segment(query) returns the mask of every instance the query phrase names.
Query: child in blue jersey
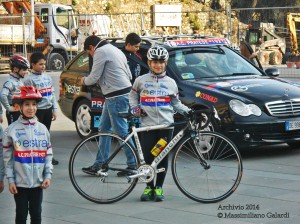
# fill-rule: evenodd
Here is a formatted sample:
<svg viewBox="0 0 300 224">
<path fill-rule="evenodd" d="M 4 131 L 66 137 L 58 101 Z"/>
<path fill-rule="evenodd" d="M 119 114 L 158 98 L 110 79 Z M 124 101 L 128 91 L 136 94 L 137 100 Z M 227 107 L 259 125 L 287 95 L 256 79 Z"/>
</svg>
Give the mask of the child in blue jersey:
<svg viewBox="0 0 300 224">
<path fill-rule="evenodd" d="M 8 80 L 4 82 L 3 87 L 1 91 L 0 98 L 2 103 L 6 110 L 6 115 L 8 123 L 9 124 L 17 120 L 21 113 L 17 110 L 15 108 L 12 104 L 12 98 L 14 91 L 16 91 L 19 87 L 23 85 L 23 84 L 22 80 L 27 73 L 29 68 L 30 68 L 30 65 L 27 59 L 19 55 L 14 55 L 10 60 L 11 74 L 10 72 Z"/>
<path fill-rule="evenodd" d="M 32 69 L 31 73 L 25 77 L 23 81 L 25 86 L 33 86 L 40 92 L 42 96 L 42 100 L 38 103 L 37 107 L 38 109 L 36 115 L 39 121 L 45 125 L 50 132 L 51 125 L 52 121 L 56 120 L 58 107 L 56 98 L 54 88 L 52 84 L 52 80 L 50 76 L 44 73 L 46 66 L 46 57 L 40 52 L 36 52 L 31 55 L 30 60 L 31 65 Z M 53 158 L 53 165 L 57 165 L 58 161 Z"/>
<path fill-rule="evenodd" d="M 9 184 L 9 190 L 14 196 L 16 207 L 16 214 L 15 223 L 26 223 L 28 212 L 29 211 L 31 218 L 31 223 L 40 224 L 41 222 L 41 218 L 43 194 L 43 189 L 47 189 L 50 185 L 50 181 L 52 174 L 53 167 L 52 162 L 52 149 L 50 141 L 50 135 L 45 125 L 39 122 L 36 116 L 37 106 L 38 102 L 40 102 L 42 98 L 41 94 L 32 86 L 22 86 L 19 91 L 15 91 L 12 102 L 19 105 L 21 114 L 17 121 L 13 122 L 5 131 L 3 137 L 3 158 L 6 176 Z"/>
</svg>

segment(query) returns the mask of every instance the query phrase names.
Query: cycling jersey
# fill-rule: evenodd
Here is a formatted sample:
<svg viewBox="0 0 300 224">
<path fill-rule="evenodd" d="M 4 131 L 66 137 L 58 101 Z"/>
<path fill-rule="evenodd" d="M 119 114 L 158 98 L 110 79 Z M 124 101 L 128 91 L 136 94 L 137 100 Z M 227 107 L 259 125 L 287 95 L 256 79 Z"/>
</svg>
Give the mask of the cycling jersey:
<svg viewBox="0 0 300 224">
<path fill-rule="evenodd" d="M 187 106 L 183 105 L 179 99 L 178 94 L 178 88 L 176 82 L 171 78 L 167 76 L 165 72 L 160 75 L 156 75 L 151 72 L 147 73 L 147 74 L 137 77 L 131 91 L 129 95 L 129 102 L 131 108 L 136 108 L 140 104 L 142 110 L 144 110 L 147 116 L 141 118 L 142 126 L 148 126 L 162 124 L 170 124 L 174 122 L 174 110 L 182 114 L 190 110 Z"/>
<path fill-rule="evenodd" d="M 20 116 L 18 120 L 9 125 L 5 131 L 3 137 L 3 156 L 5 167 L 6 175 L 9 183 L 15 183 L 17 187 L 33 188 L 41 185 L 44 179 L 51 179 L 53 167 L 52 162 L 52 147 L 50 141 L 50 135 L 46 127 L 35 118 L 27 120 L 24 119 Z"/>
<path fill-rule="evenodd" d="M 7 114 L 10 110 L 10 106 L 12 105 L 12 98 L 13 94 L 19 87 L 23 85 L 23 83 L 20 78 L 22 78 L 18 75 L 13 73 L 10 73 L 9 78 L 3 85 L 3 87 L 1 93 L 1 101 L 6 110 Z"/>
<path fill-rule="evenodd" d="M 38 109 L 48 109 L 52 107 L 52 112 L 56 112 L 58 108 L 57 104 L 57 100 L 56 100 L 54 87 L 52 85 L 52 80 L 50 76 L 46 74 L 40 73 L 36 73 L 32 70 L 32 74 L 26 75 L 23 81 L 25 86 L 33 86 L 40 92 L 43 97 L 41 102 L 38 103 Z"/>
</svg>

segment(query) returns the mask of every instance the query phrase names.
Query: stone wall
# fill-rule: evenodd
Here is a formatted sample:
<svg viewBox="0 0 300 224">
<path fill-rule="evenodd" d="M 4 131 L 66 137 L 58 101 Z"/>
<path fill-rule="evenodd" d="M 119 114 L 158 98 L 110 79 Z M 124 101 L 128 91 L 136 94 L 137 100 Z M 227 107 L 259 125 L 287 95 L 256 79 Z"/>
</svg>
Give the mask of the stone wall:
<svg viewBox="0 0 300 224">
<path fill-rule="evenodd" d="M 123 36 L 130 32 L 136 32 L 140 34 L 146 33 L 150 35 L 157 35 L 186 34 L 199 33 L 203 35 L 216 36 L 222 36 L 229 31 L 228 23 L 228 19 L 226 16 L 226 11 L 221 9 L 225 7 L 225 0 L 219 0 L 219 6 L 222 8 L 217 11 L 214 11 L 210 8 L 212 0 L 39 0 L 35 2 L 60 3 L 69 5 L 75 2 L 75 13 L 78 15 L 87 14 L 105 14 L 109 16 L 112 21 L 111 22 L 112 36 Z M 182 27 L 155 27 L 153 23 L 153 14 L 152 7 L 156 4 L 182 4 Z M 232 31 L 236 30 L 233 26 Z M 237 22 L 233 22 L 234 25 Z"/>
<path fill-rule="evenodd" d="M 228 23 L 225 10 L 221 11 L 224 6 L 225 8 L 225 0 L 221 0 L 219 1 L 221 8 L 219 11 L 212 11 L 210 7 L 211 3 L 211 0 L 134 0 L 101 0 L 97 1 L 91 0 L 81 0 L 79 5 L 74 6 L 78 14 L 105 14 L 109 15 L 112 21 L 113 36 L 123 36 L 130 32 L 137 32 L 140 34 L 146 33 L 150 35 L 168 35 L 181 33 L 182 34 L 186 34 L 199 33 L 205 35 L 222 36 L 228 32 Z M 153 23 L 153 14 L 152 7 L 156 4 L 182 4 L 182 27 L 155 27 Z M 141 24 L 143 21 L 143 27 Z"/>
</svg>

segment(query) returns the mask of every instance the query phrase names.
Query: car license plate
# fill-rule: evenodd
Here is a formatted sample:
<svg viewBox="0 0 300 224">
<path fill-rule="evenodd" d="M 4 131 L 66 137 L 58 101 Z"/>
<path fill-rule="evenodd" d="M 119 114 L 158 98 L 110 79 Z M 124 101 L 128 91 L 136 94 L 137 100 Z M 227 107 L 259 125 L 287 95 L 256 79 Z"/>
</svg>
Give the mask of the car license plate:
<svg viewBox="0 0 300 224">
<path fill-rule="evenodd" d="M 286 121 L 285 126 L 285 130 L 287 131 L 296 130 L 300 129 L 300 121 Z"/>
</svg>

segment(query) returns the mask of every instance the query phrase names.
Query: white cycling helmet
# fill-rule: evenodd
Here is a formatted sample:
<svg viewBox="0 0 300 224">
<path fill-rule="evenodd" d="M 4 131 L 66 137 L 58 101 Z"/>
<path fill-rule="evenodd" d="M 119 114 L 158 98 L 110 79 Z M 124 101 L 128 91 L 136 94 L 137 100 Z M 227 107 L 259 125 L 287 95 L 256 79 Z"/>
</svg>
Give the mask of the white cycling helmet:
<svg viewBox="0 0 300 224">
<path fill-rule="evenodd" d="M 147 53 L 147 56 L 148 60 L 160 61 L 164 61 L 167 62 L 169 57 L 169 55 L 168 51 L 164 48 L 160 46 L 156 46 L 149 48 L 149 49 Z"/>
</svg>

